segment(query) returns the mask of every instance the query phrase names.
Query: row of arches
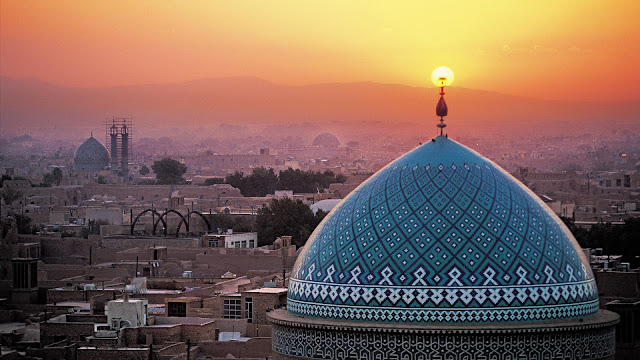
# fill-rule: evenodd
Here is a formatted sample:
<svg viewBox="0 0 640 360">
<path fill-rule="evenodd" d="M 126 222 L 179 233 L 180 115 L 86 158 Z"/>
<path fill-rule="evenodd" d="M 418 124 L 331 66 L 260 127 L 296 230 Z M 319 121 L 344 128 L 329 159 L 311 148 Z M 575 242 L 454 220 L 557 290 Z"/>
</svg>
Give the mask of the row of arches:
<svg viewBox="0 0 640 360">
<path fill-rule="evenodd" d="M 162 213 L 160 213 L 153 208 L 149 209 L 146 209 L 138 214 L 131 223 L 131 235 L 134 235 L 135 231 L 135 225 L 139 219 L 141 217 L 145 214 L 150 213 L 153 215 L 157 216 L 157 220 L 153 220 L 152 235 L 156 235 L 157 226 L 161 221 L 164 229 L 164 235 L 167 236 L 168 230 L 167 221 L 168 215 L 171 213 L 178 215 L 181 219 L 176 228 L 176 237 L 178 237 L 181 228 L 184 223 L 185 226 L 185 230 L 188 234 L 190 225 L 189 219 L 191 218 L 193 214 L 197 215 L 202 218 L 207 226 L 208 232 L 211 232 L 211 225 L 209 221 L 201 212 L 194 210 L 188 211 L 185 215 L 173 209 L 166 210 Z"/>
</svg>

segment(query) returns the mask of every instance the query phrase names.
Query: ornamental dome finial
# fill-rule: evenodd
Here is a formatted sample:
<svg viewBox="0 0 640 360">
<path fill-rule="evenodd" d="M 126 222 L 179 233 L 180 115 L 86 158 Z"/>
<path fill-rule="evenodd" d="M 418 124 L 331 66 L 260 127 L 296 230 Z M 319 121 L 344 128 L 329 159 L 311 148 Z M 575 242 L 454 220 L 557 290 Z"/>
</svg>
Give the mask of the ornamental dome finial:
<svg viewBox="0 0 640 360">
<path fill-rule="evenodd" d="M 436 107 L 436 115 L 440 117 L 440 123 L 437 125 L 440 130 L 440 135 L 443 135 L 443 130 L 446 125 L 444 122 L 444 117 L 448 115 L 448 108 L 444 99 L 444 87 L 449 85 L 453 82 L 454 76 L 452 70 L 448 68 L 443 66 L 444 67 L 439 67 L 434 70 L 431 76 L 432 81 L 436 86 L 440 87 L 440 98 Z"/>
</svg>

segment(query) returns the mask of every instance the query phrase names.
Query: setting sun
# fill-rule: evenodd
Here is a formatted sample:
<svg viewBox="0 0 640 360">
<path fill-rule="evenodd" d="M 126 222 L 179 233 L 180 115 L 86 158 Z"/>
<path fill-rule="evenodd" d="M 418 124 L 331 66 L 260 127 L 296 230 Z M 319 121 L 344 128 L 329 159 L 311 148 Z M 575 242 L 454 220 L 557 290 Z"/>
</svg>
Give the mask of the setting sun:
<svg viewBox="0 0 640 360">
<path fill-rule="evenodd" d="M 431 75 L 431 79 L 434 84 L 439 87 L 450 86 L 454 79 L 454 74 L 452 70 L 444 66 L 442 66 L 437 68 L 433 71 Z"/>
</svg>

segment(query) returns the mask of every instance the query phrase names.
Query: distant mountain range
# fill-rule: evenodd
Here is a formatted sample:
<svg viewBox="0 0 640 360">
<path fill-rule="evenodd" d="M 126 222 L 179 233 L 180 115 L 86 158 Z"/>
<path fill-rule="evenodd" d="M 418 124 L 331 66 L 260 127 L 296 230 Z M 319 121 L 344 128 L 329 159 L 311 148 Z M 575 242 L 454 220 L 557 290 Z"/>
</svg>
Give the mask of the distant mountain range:
<svg viewBox="0 0 640 360">
<path fill-rule="evenodd" d="M 366 82 L 348 83 L 333 83 L 303 86 L 281 86 L 255 77 L 236 77 L 202 80 L 171 84 L 86 88 L 59 86 L 31 78 L 19 79 L 0 77 L 0 127 L 82 127 L 88 124 L 98 124 L 114 115 L 135 117 L 137 126 L 164 126 L 232 124 L 240 125 L 249 124 L 357 122 L 413 123 L 435 119 L 434 109 L 438 98 L 438 89 Z M 494 126 L 525 126 L 534 122 L 539 125 L 556 122 L 625 123 L 640 121 L 640 101 L 609 103 L 591 103 L 548 101 L 512 96 L 493 92 L 453 87 L 447 90 L 446 100 L 449 106 L 449 121 L 470 125 L 487 124 Z"/>
</svg>

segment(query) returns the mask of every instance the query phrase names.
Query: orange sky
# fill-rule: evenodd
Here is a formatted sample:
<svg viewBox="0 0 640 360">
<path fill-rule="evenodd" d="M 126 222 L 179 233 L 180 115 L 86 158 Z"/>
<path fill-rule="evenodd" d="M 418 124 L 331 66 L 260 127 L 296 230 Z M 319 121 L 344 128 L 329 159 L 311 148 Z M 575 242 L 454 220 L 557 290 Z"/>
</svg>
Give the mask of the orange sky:
<svg viewBox="0 0 640 360">
<path fill-rule="evenodd" d="M 214 77 L 245 75 L 257 76 L 281 84 L 308 84 L 326 82 L 368 81 L 428 86 L 431 70 L 440 65 L 450 66 L 456 74 L 455 86 L 489 90 L 532 97 L 565 100 L 619 100 L 640 99 L 640 2 L 631 0 L 516 1 L 367 1 L 62 1 L 1 0 L 0 5 L 0 74 L 11 77 L 33 77 L 59 84 L 90 87 L 94 86 L 175 82 Z"/>
</svg>

